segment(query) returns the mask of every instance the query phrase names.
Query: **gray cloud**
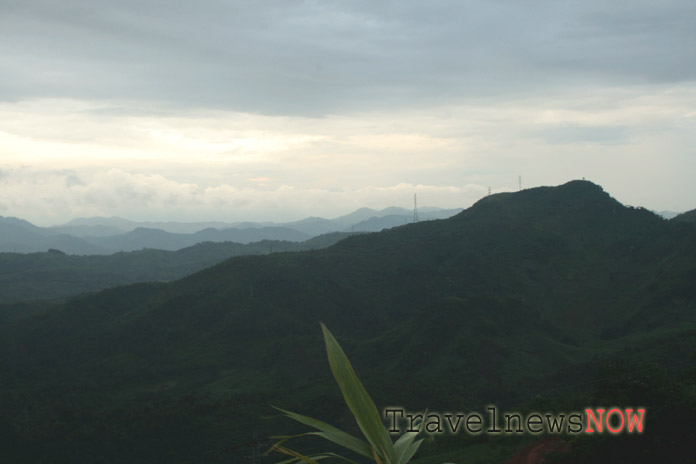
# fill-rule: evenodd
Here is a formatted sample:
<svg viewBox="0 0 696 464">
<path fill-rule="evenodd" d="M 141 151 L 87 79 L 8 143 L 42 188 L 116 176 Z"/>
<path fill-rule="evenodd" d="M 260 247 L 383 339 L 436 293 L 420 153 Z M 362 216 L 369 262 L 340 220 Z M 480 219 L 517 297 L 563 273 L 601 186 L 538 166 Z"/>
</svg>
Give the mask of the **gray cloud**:
<svg viewBox="0 0 696 464">
<path fill-rule="evenodd" d="M 65 178 L 65 186 L 69 188 L 76 186 L 81 186 L 85 185 L 85 184 L 81 178 L 75 174 L 70 173 L 72 174 L 67 174 Z"/>
<path fill-rule="evenodd" d="M 547 143 L 554 145 L 561 144 L 577 143 L 604 144 L 604 145 L 619 144 L 627 142 L 629 137 L 628 128 L 621 126 L 562 126 L 550 128 L 536 133 Z"/>
<path fill-rule="evenodd" d="M 312 214 L 330 217 L 341 215 L 365 205 L 379 209 L 393 205 L 410 206 L 415 191 L 422 205 L 435 205 L 447 207 L 458 207 L 462 204 L 470 204 L 484 195 L 485 188 L 479 185 L 441 186 L 402 183 L 384 187 L 367 186 L 360 188 L 321 188 L 314 186 L 279 185 L 262 189 L 229 184 L 197 185 L 150 173 L 138 174 L 115 169 L 93 170 L 82 175 L 80 183 L 67 188 L 66 182 L 72 174 L 68 171 L 24 167 L 12 170 L 0 198 L 0 211 L 5 214 L 20 217 L 41 225 L 59 224 L 75 217 L 104 216 L 114 215 L 142 220 L 163 220 L 170 218 L 195 221 L 210 218 L 233 221 L 244 220 L 297 220 Z"/>
<path fill-rule="evenodd" d="M 187 108 L 214 108 L 270 114 L 311 115 L 453 103 L 484 97 L 536 95 L 571 85 L 625 85 L 638 83 L 691 81 L 696 79 L 696 62 L 688 57 L 696 45 L 696 5 L 691 1 L 509 1 L 356 1 L 224 1 L 198 3 L 187 1 L 37 1 L 0 3 L 0 99 L 7 101 L 40 97 L 60 97 L 108 100 L 136 100 Z"/>
</svg>

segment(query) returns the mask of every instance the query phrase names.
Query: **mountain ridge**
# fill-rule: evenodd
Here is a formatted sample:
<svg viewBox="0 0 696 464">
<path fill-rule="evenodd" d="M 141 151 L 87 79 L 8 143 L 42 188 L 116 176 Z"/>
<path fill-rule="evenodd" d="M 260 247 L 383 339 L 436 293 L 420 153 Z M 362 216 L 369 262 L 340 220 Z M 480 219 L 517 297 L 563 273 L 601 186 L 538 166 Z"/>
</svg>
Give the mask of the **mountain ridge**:
<svg viewBox="0 0 696 464">
<path fill-rule="evenodd" d="M 285 223 L 262 223 L 244 222 L 234 223 L 212 222 L 185 223 L 177 222 L 137 222 L 117 217 L 107 218 L 79 218 L 60 226 L 41 228 L 19 218 L 0 218 L 0 252 L 12 252 L 29 253 L 57 249 L 71 255 L 111 254 L 116 252 L 133 251 L 149 248 L 175 251 L 203 241 L 232 241 L 245 244 L 262 240 L 301 241 L 332 232 L 360 232 L 381 230 L 402 223 L 386 215 L 400 209 L 391 207 L 380 211 L 362 208 L 350 214 L 333 219 L 311 218 Z M 434 208 L 421 216 L 425 220 L 451 216 L 459 211 Z M 369 217 L 369 224 L 361 223 Z"/>
<path fill-rule="evenodd" d="M 204 242 L 174 251 L 148 249 L 104 255 L 91 255 L 85 256 L 67 255 L 56 250 L 38 253 L 0 253 L 0 302 L 4 303 L 40 299 L 64 298 L 86 292 L 91 292 L 121 285 L 143 282 L 175 280 L 215 264 L 229 257 L 252 254 L 267 254 L 272 252 L 310 250 L 326 247 L 346 237 L 344 232 L 318 236 L 301 242 L 266 240 L 245 244 L 230 242 Z"/>
<path fill-rule="evenodd" d="M 73 298 L 61 305 L 35 308 L 0 307 L 6 322 L 0 328 L 0 367 L 6 374 L 0 387 L 5 417 L 16 419 L 26 401 L 47 405 L 34 416 L 31 443 L 57 441 L 50 425 L 62 419 L 73 425 L 68 435 L 91 451 L 107 436 L 125 436 L 113 453 L 126 459 L 131 451 L 155 443 L 137 432 L 152 423 L 172 426 L 171 416 L 158 416 L 157 400 L 171 406 L 172 414 L 186 412 L 198 428 L 183 427 L 182 433 L 200 449 L 213 449 L 204 459 L 222 461 L 217 453 L 232 436 L 238 444 L 249 440 L 256 429 L 267 435 L 280 432 L 275 424 L 259 420 L 270 402 L 305 413 L 308 406 L 342 424 L 347 418 L 335 408 L 341 399 L 327 374 L 317 322 L 322 320 L 340 340 L 379 405 L 398 404 L 414 409 L 456 410 L 490 404 L 517 405 L 542 392 L 587 385 L 601 362 L 625 355 L 666 365 L 684 362 L 696 347 L 696 290 L 692 289 L 696 266 L 696 229 L 663 219 L 647 211 L 622 205 L 593 183 L 578 181 L 558 186 L 490 196 L 451 218 L 404 225 L 379 232 L 352 236 L 322 250 L 232 258 L 173 283 L 132 285 Z M 171 449 L 184 454 L 183 445 L 165 434 L 156 436 Z M 130 429 L 113 429 L 127 410 Z M 98 411 L 81 423 L 77 410 Z"/>
</svg>

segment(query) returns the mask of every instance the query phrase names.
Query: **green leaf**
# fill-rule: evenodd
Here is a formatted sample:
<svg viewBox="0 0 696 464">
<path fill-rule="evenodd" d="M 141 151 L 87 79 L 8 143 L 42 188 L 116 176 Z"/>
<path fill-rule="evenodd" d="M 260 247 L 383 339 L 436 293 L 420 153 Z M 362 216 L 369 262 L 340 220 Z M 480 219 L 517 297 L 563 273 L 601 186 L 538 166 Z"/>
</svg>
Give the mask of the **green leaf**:
<svg viewBox="0 0 696 464">
<path fill-rule="evenodd" d="M 276 409 L 282 412 L 292 419 L 296 421 L 319 430 L 319 432 L 311 432 L 310 434 L 321 437 L 368 458 L 373 458 L 370 446 L 365 442 L 335 427 L 320 420 L 281 409 L 273 406 Z"/>
<path fill-rule="evenodd" d="M 395 453 L 393 444 L 374 403 L 357 376 L 348 359 L 337 341 L 325 325 L 321 323 L 327 354 L 332 372 L 342 392 L 344 399 L 365 437 L 375 450 L 377 455 L 387 464 L 395 464 Z"/>
<path fill-rule="evenodd" d="M 394 444 L 395 458 L 394 464 L 404 464 L 408 463 L 418 450 L 424 439 L 415 440 L 419 433 L 420 432 L 407 432 L 402 435 L 399 438 Z"/>
</svg>

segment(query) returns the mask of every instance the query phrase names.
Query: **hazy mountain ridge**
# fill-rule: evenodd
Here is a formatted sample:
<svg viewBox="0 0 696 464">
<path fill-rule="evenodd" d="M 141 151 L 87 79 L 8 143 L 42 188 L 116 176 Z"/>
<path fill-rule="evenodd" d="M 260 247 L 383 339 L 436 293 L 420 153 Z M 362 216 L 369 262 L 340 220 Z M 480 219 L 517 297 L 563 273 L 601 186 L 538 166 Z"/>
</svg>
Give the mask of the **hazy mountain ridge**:
<svg viewBox="0 0 696 464">
<path fill-rule="evenodd" d="M 266 254 L 273 252 L 311 250 L 329 246 L 346 237 L 345 233 L 335 233 L 320 236 L 301 242 L 267 240 L 245 244 L 230 242 L 204 242 L 175 251 L 167 251 L 159 249 L 149 249 L 104 255 L 75 256 L 55 251 L 39 253 L 0 253 L 0 301 L 4 303 L 43 298 L 61 298 L 85 292 L 91 292 L 121 285 L 143 282 L 175 280 L 234 256 Z"/>
<path fill-rule="evenodd" d="M 671 211 L 664 210 L 660 211 L 653 211 L 657 214 L 666 219 L 671 219 L 683 213 L 677 212 Z"/>
<path fill-rule="evenodd" d="M 35 226 L 25 221 L 14 218 L 8 218 L 0 217 L 0 252 L 7 252 L 28 253 L 44 251 L 51 249 L 60 249 L 72 254 L 105 254 L 109 251 L 87 241 L 70 235 Z"/>
<path fill-rule="evenodd" d="M 594 184 L 578 180 L 559 187 L 531 189 L 516 193 L 492 195 L 452 218 L 406 225 L 371 234 L 351 236 L 324 250 L 233 258 L 171 284 L 137 284 L 76 298 L 54 308 L 2 307 L 6 322 L 0 326 L 2 382 L 2 427 L 14 434 L 14 449 L 49 453 L 64 449 L 61 433 L 85 453 L 125 461 L 151 449 L 151 461 L 167 462 L 170 458 L 153 450 L 163 448 L 180 457 L 195 449 L 202 461 L 225 462 L 219 449 L 285 430 L 288 424 L 259 420 L 272 403 L 335 422 L 347 423 L 323 356 L 317 321 L 322 319 L 340 339 L 378 405 L 402 405 L 413 410 L 465 410 L 490 404 L 515 405 L 548 391 L 586 388 L 601 362 L 622 355 L 671 367 L 682 365 L 696 346 L 696 291 L 692 286 L 696 268 L 696 228 L 661 218 L 648 211 L 623 206 Z M 15 427 L 26 404 L 36 405 L 25 429 Z M 620 402 L 609 396 L 607 405 Z"/>
<path fill-rule="evenodd" d="M 345 232 L 376 231 L 412 220 L 412 212 L 401 208 L 391 207 L 380 211 L 364 208 L 334 219 L 312 218 L 287 223 L 253 222 L 226 223 L 220 222 L 139 222 L 118 218 L 79 218 L 60 226 L 41 228 L 21 219 L 0 217 L 0 252 L 32 253 L 56 249 L 71 255 L 107 254 L 139 250 L 149 248 L 175 251 L 204 241 L 249 243 L 264 240 L 276 240 L 301 242 L 313 237 L 334 232 Z M 425 208 L 420 216 L 421 220 L 438 219 L 456 214 L 460 209 Z M 393 219 L 394 213 L 403 214 L 404 221 Z"/>
<path fill-rule="evenodd" d="M 117 233 L 112 235 L 127 233 L 138 228 L 157 229 L 172 233 L 191 234 L 204 229 L 213 228 L 221 229 L 233 227 L 237 227 L 239 223 L 228 223 L 220 221 L 188 222 L 164 221 L 134 221 L 118 217 L 92 217 L 90 218 L 77 218 L 69 221 L 63 225 L 50 227 L 53 229 L 74 228 L 77 230 L 82 230 L 81 236 L 91 236 L 90 230 L 101 227 L 117 231 Z M 255 227 L 261 227 L 273 224 L 260 224 L 256 223 Z"/>
<path fill-rule="evenodd" d="M 206 241 L 219 242 L 233 242 L 245 244 L 265 240 L 280 240 L 298 242 L 308 240 L 310 236 L 288 228 L 272 227 L 241 229 L 230 228 L 221 230 L 210 228 L 202 230 L 192 234 L 174 233 L 168 232 L 158 229 L 149 229 L 140 227 L 124 234 L 109 237 L 89 238 L 90 241 L 106 249 L 122 251 L 135 251 L 139 249 L 146 248 L 174 251 Z"/>
<path fill-rule="evenodd" d="M 388 207 L 380 210 L 364 207 L 347 214 L 331 219 L 319 217 L 309 217 L 296 221 L 282 222 L 278 223 L 269 221 L 257 222 L 252 221 L 234 222 L 209 221 L 205 222 L 142 221 L 133 221 L 117 217 L 107 217 L 76 218 L 61 226 L 53 226 L 48 229 L 63 230 L 70 227 L 77 228 L 82 227 L 86 228 L 83 236 L 90 236 L 88 228 L 102 227 L 117 230 L 121 233 L 129 232 L 138 228 L 159 229 L 172 233 L 194 233 L 206 229 L 251 228 L 274 227 L 286 227 L 313 235 L 318 235 L 329 232 L 343 231 L 356 223 L 376 217 L 392 215 L 402 215 L 409 218 L 413 218 L 413 211 L 405 208 L 397 207 Z M 451 209 L 446 209 L 435 207 L 421 207 L 420 212 L 424 220 L 449 217 L 461 211 L 461 208 Z M 312 228 L 313 224 L 317 228 Z"/>
</svg>

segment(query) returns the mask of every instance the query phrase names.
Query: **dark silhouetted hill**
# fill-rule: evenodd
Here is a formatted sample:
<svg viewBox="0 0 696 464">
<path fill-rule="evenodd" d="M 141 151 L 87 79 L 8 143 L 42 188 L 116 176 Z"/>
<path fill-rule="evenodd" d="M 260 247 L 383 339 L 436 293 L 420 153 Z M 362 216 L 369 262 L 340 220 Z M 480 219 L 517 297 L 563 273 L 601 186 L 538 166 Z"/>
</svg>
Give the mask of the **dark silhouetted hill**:
<svg viewBox="0 0 696 464">
<path fill-rule="evenodd" d="M 696 210 L 693 210 L 686 212 L 678 215 L 671 219 L 674 220 L 672 221 L 691 223 L 692 224 L 696 224 Z"/>
</svg>

